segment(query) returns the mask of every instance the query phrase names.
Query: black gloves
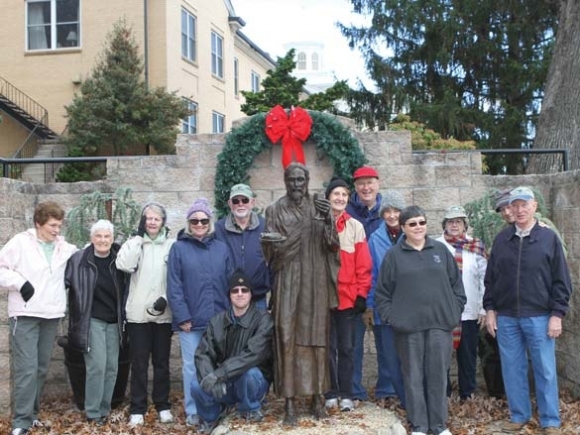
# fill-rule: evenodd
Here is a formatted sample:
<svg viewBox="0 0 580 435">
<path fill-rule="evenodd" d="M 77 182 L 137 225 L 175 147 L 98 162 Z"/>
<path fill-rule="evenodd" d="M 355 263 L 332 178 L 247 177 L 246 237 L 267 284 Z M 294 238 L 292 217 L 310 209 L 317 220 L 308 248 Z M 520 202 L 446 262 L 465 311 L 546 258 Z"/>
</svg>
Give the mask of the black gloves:
<svg viewBox="0 0 580 435">
<path fill-rule="evenodd" d="M 200 384 L 202 390 L 220 400 L 226 393 L 227 388 L 225 382 L 220 382 L 214 372 L 212 372 L 205 376 L 202 380 Z"/>
<path fill-rule="evenodd" d="M 25 302 L 28 302 L 34 294 L 35 293 L 35 289 L 29 281 L 26 281 L 22 286 L 20 290 L 21 295 Z"/>
<path fill-rule="evenodd" d="M 140 220 L 139 225 L 137 230 L 136 235 L 143 237 L 146 232 L 146 221 L 147 219 L 145 215 L 142 215 Z"/>
<path fill-rule="evenodd" d="M 361 314 L 365 312 L 366 310 L 366 298 L 365 298 L 361 296 L 357 296 L 355 302 L 354 306 L 354 310 L 356 314 Z"/>
<path fill-rule="evenodd" d="M 164 312 L 167 306 L 167 302 L 165 298 L 161 297 L 160 297 L 154 302 L 153 307 L 153 309 L 160 312 Z"/>
</svg>

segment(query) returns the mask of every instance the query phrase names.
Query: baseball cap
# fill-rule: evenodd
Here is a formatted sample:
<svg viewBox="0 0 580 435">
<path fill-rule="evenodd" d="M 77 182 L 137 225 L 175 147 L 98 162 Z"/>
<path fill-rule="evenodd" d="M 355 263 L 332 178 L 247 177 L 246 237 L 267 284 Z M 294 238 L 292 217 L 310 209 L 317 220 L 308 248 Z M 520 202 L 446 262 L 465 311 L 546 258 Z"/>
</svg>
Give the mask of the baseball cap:
<svg viewBox="0 0 580 435">
<path fill-rule="evenodd" d="M 353 176 L 353 180 L 355 180 L 359 178 L 368 177 L 373 177 L 378 179 L 379 177 L 378 173 L 377 172 L 374 168 L 366 166 L 364 166 L 359 168 L 354 172 Z"/>
<path fill-rule="evenodd" d="M 250 199 L 254 198 L 254 195 L 250 187 L 246 184 L 236 184 L 231 188 L 229 198 L 230 199 L 236 196 L 242 196 L 246 197 Z"/>
<path fill-rule="evenodd" d="M 444 218 L 445 220 L 459 218 L 467 218 L 467 215 L 465 210 L 463 206 L 458 205 L 453 206 L 449 207 L 445 210 Z"/>
<path fill-rule="evenodd" d="M 522 200 L 526 201 L 530 200 L 535 199 L 535 196 L 533 192 L 530 188 L 522 186 L 521 186 L 514 189 L 510 192 L 509 201 L 510 204 L 515 201 L 518 200 Z"/>
</svg>

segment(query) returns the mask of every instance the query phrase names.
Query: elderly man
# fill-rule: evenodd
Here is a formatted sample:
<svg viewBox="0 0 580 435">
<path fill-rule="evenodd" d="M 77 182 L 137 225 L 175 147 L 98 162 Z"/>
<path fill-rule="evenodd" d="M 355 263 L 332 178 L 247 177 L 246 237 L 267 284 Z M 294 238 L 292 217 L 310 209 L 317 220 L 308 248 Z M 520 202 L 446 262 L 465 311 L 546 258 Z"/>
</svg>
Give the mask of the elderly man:
<svg viewBox="0 0 580 435">
<path fill-rule="evenodd" d="M 191 391 L 196 403 L 201 422 L 198 433 L 211 433 L 217 424 L 223 405 L 237 405 L 238 412 L 248 421 L 262 421 L 261 402 L 267 393 L 272 377 L 272 345 L 273 323 L 271 316 L 267 311 L 258 309 L 252 301 L 252 286 L 249 279 L 241 269 L 234 272 L 229 281 L 229 297 L 232 305 L 228 310 L 218 314 L 213 317 L 203 335 L 195 354 L 195 363 L 197 370 L 197 378 L 192 382 Z"/>
<path fill-rule="evenodd" d="M 359 168 L 354 172 L 353 177 L 355 190 L 352 194 L 348 205 L 346 209 L 347 213 L 363 224 L 367 240 L 380 226 L 383 221 L 380 213 L 382 202 L 382 196 L 379 192 L 379 176 L 377 171 L 373 167 L 364 166 Z M 355 402 L 368 400 L 368 394 L 362 383 L 362 377 L 364 350 L 364 339 L 366 326 L 362 315 L 358 314 L 355 319 L 354 350 L 353 397 Z M 381 385 L 380 397 L 395 396 L 395 391 L 392 383 L 387 378 Z"/>
<path fill-rule="evenodd" d="M 255 195 L 247 184 L 236 184 L 231 188 L 228 203 L 231 212 L 225 217 L 216 222 L 215 229 L 215 237 L 227 244 L 231 256 L 234 261 L 234 269 L 243 269 L 252 283 L 252 299 L 257 308 L 267 310 L 267 295 L 271 286 L 269 269 L 265 261 L 260 241 L 260 234 L 264 232 L 265 220 L 253 210 L 255 203 Z"/>
<path fill-rule="evenodd" d="M 83 352 L 86 367 L 85 398 L 85 412 L 88 421 L 100 426 L 104 425 L 111 409 L 111 402 L 117 375 L 119 350 L 123 333 L 122 303 L 126 274 L 118 270 L 115 262 L 120 246 L 114 243 L 114 226 L 109 220 L 99 220 L 91 227 L 90 234 L 91 244 L 84 249 L 75 253 L 69 260 L 65 272 L 65 285 L 69 291 L 69 313 L 68 344 L 73 349 Z"/>
<path fill-rule="evenodd" d="M 338 252 L 340 245 L 336 228 L 330 212 L 330 202 L 325 199 L 311 199 L 308 192 L 309 171 L 302 163 L 292 163 L 283 171 L 287 194 L 266 208 L 266 232 L 262 237 L 265 258 L 275 275 L 272 310 L 276 327 L 274 337 L 275 361 L 275 373 L 274 382 L 275 392 L 286 399 L 284 424 L 295 425 L 294 397 L 299 396 L 312 396 L 312 413 L 316 419 L 324 416 L 325 412 L 322 395 L 330 388 L 328 364 L 328 345 L 330 309 L 338 307 L 336 280 L 339 265 Z"/>
<path fill-rule="evenodd" d="M 530 420 L 532 411 L 527 376 L 527 350 L 530 356 L 534 375 L 540 424 L 546 435 L 560 434 L 559 402 L 555 353 L 555 340 L 562 333 L 562 320 L 569 307 L 569 301 L 572 290 L 570 276 L 561 243 L 554 231 L 540 225 L 535 217 L 537 205 L 533 191 L 526 187 L 518 187 L 510 192 L 509 203 L 516 222 L 502 231 L 495 239 L 485 278 L 485 291 L 483 306 L 487 313 L 486 326 L 489 333 L 497 337 L 500 351 L 503 376 L 511 417 L 511 421 L 504 422 L 502 429 L 508 432 L 519 432 Z"/>
</svg>

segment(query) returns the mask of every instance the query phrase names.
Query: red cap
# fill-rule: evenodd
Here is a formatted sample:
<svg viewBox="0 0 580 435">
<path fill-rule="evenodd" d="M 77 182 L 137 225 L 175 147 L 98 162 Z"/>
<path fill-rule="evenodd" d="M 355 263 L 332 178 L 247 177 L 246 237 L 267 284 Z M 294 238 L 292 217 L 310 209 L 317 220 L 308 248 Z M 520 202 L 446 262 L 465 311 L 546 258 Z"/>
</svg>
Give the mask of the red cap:
<svg viewBox="0 0 580 435">
<path fill-rule="evenodd" d="M 380 177 L 379 176 L 376 170 L 372 168 L 367 166 L 363 166 L 356 170 L 353 175 L 353 179 L 355 180 L 359 178 L 368 177 L 373 177 L 378 179 Z"/>
</svg>

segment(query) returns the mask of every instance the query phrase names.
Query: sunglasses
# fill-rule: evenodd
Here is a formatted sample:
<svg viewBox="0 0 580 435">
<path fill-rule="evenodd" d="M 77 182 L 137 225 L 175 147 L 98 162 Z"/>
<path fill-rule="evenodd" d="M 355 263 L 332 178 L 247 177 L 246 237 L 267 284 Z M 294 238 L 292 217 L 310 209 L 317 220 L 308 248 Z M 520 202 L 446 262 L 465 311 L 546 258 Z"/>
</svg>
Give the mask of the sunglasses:
<svg viewBox="0 0 580 435">
<path fill-rule="evenodd" d="M 428 223 L 424 220 L 418 222 L 416 221 L 411 222 L 404 224 L 412 228 L 419 226 L 424 226 Z"/>
<path fill-rule="evenodd" d="M 245 294 L 249 292 L 251 290 L 247 287 L 234 287 L 230 289 L 230 294 L 238 294 L 240 291 Z"/>
<path fill-rule="evenodd" d="M 237 198 L 230 199 L 234 205 L 236 205 L 240 204 L 240 202 L 244 204 L 248 204 L 250 201 L 250 199 L 245 197 L 241 199 Z"/>
<path fill-rule="evenodd" d="M 206 218 L 204 219 L 191 219 L 190 218 L 189 223 L 195 226 L 200 224 L 206 226 L 204 225 L 208 225 L 210 221 L 211 220 Z"/>
</svg>

